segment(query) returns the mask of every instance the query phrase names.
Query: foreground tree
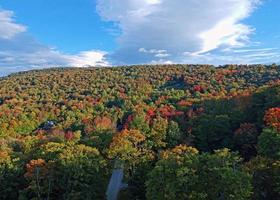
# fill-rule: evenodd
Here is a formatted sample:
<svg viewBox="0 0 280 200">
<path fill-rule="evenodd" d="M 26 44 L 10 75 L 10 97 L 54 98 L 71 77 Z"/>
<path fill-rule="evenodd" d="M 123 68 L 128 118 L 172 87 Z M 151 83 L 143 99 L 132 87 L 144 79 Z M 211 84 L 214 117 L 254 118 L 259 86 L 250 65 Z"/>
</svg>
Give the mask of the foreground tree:
<svg viewBox="0 0 280 200">
<path fill-rule="evenodd" d="M 179 146 L 170 151 L 164 152 L 163 156 L 157 163 L 155 167 L 150 174 L 150 177 L 146 184 L 147 186 L 147 199 L 187 199 L 200 200 L 205 199 L 209 200 L 226 199 L 234 200 L 236 199 L 245 200 L 249 199 L 252 193 L 251 176 L 240 169 L 240 163 L 241 159 L 234 153 L 230 153 L 228 149 L 221 150 L 217 151 L 213 154 L 205 153 L 198 155 L 198 151 L 190 147 L 183 146 Z"/>
<path fill-rule="evenodd" d="M 253 189 L 251 182 L 251 177 L 248 173 L 244 172 L 241 168 L 241 160 L 237 153 L 231 153 L 227 148 L 222 150 L 217 150 L 214 154 L 204 153 L 200 156 L 199 161 L 197 172 L 197 177 L 198 177 L 195 181 L 195 185 L 193 195 L 193 199 L 206 199 L 212 200 L 221 199 L 236 200 L 234 199 L 245 200 L 250 199 Z"/>
<path fill-rule="evenodd" d="M 124 167 L 127 177 L 127 182 L 129 183 L 130 189 L 127 194 L 122 196 L 123 200 L 125 195 L 127 199 L 136 198 L 140 198 L 140 199 L 144 198 L 145 192 L 145 183 L 148 172 L 151 170 L 154 158 L 154 153 L 150 150 L 145 148 L 144 142 L 145 142 L 146 137 L 137 130 L 128 130 L 126 129 L 121 132 L 115 135 L 110 146 L 108 153 L 109 158 L 122 161 L 124 163 Z"/>
<path fill-rule="evenodd" d="M 0 199 L 17 199 L 19 194 L 19 192 L 22 188 L 25 182 L 21 177 L 23 173 L 22 167 L 22 163 L 20 162 L 19 158 L 14 157 L 14 155 L 11 155 L 11 153 L 9 149 L 4 149 L 1 145 L 0 148 L 0 195 Z"/>
<path fill-rule="evenodd" d="M 148 181 L 146 183 L 147 190 L 146 195 L 147 199 L 161 200 L 162 199 L 185 199 L 189 197 L 189 193 L 193 188 L 193 180 L 195 176 L 195 171 L 193 170 L 197 164 L 198 151 L 194 148 L 180 145 L 171 150 L 168 150 L 162 153 L 161 158 L 157 163 L 153 170 L 150 172 Z"/>
<path fill-rule="evenodd" d="M 97 149 L 83 145 L 63 144 L 50 142 L 40 148 L 36 156 L 38 159 L 29 161 L 26 166 L 26 170 L 25 177 L 29 185 L 21 192 L 21 198 L 26 199 L 38 198 L 39 199 L 82 199 L 100 199 L 104 198 L 105 190 L 108 177 L 107 178 L 106 163 L 100 155 Z"/>
<path fill-rule="evenodd" d="M 110 145 L 108 154 L 110 159 L 117 159 L 121 160 L 130 165 L 130 164 L 133 165 L 142 154 L 141 147 L 141 143 L 145 140 L 145 136 L 140 133 L 140 131 L 136 130 L 128 130 L 126 129 L 121 132 L 116 134 L 113 138 L 112 142 Z"/>
<path fill-rule="evenodd" d="M 271 159 L 263 157 L 257 156 L 259 157 L 254 158 L 247 163 L 246 162 L 245 168 L 253 177 L 253 185 L 254 189 L 253 194 L 253 199 L 258 200 L 274 200 L 279 199 L 280 195 L 280 161 L 275 161 Z"/>
</svg>

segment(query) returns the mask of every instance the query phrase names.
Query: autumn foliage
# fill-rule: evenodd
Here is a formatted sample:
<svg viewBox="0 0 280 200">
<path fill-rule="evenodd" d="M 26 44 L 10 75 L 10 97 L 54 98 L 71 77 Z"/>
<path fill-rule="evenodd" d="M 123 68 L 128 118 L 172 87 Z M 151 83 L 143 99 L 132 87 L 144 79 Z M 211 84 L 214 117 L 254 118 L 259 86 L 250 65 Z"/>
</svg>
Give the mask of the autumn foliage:
<svg viewBox="0 0 280 200">
<path fill-rule="evenodd" d="M 113 170 L 122 167 L 124 174 L 124 181 L 129 187 L 120 191 L 120 199 L 160 200 L 201 199 L 257 200 L 278 199 L 280 195 L 279 183 L 280 115 L 280 68 L 276 65 L 229 65 L 216 67 L 209 65 L 144 65 L 107 68 L 56 68 L 17 73 L 0 79 L 0 199 L 6 200 L 15 199 L 78 199 L 106 199 L 106 189 Z"/>
<path fill-rule="evenodd" d="M 270 109 L 266 111 L 264 118 L 264 120 L 266 124 L 267 125 L 272 127 L 276 129 L 280 132 L 280 107 L 276 107 L 274 108 L 270 108 Z"/>
</svg>

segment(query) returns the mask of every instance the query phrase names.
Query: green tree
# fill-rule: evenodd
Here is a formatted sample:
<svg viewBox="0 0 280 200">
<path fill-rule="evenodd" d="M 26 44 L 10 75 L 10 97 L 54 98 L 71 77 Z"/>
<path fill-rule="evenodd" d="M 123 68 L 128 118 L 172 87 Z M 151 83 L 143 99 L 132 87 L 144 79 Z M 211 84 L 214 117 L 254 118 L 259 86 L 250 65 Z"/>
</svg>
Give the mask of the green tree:
<svg viewBox="0 0 280 200">
<path fill-rule="evenodd" d="M 169 147 L 173 147 L 177 145 L 179 142 L 181 138 L 182 140 L 182 133 L 177 122 L 173 121 L 170 121 L 168 125 L 166 138 L 167 146 Z"/>
<path fill-rule="evenodd" d="M 231 137 L 231 133 L 230 118 L 226 115 L 215 115 L 215 116 L 203 114 L 203 115 L 198 117 L 194 119 L 192 123 L 192 127 L 194 138 L 195 145 L 201 150 L 206 151 L 213 151 L 213 150 L 232 146 Z"/>
<path fill-rule="evenodd" d="M 39 159 L 31 160 L 26 166 L 26 171 L 25 176 L 28 186 L 22 191 L 21 198 L 25 198 L 29 199 L 36 198 L 64 199 L 82 199 L 100 199 L 104 198 L 105 190 L 108 177 L 107 169 L 108 171 L 107 165 L 97 149 L 83 145 L 75 145 L 72 143 L 62 144 L 50 142 L 48 144 L 42 145 L 38 151 L 33 157 Z"/>
<path fill-rule="evenodd" d="M 146 195 L 147 199 L 156 200 L 160 200 L 164 199 L 169 200 L 177 199 L 179 200 L 188 198 L 193 186 L 193 181 L 195 178 L 195 167 L 198 161 L 198 151 L 194 148 L 180 145 L 171 150 L 168 150 L 162 153 L 160 160 L 156 164 L 154 168 L 149 174 L 149 178 L 146 184 L 147 190 Z"/>
<path fill-rule="evenodd" d="M 137 164 L 142 162 L 146 160 L 146 158 L 152 158 L 153 156 L 152 152 L 145 149 L 142 144 L 145 140 L 146 139 L 144 135 L 139 132 L 141 131 L 135 130 L 124 130 L 121 132 L 116 134 L 113 139 L 108 151 L 108 154 L 109 158 L 114 159 L 118 159 L 123 161 L 129 166 L 133 167 Z"/>
<path fill-rule="evenodd" d="M 251 182 L 251 177 L 248 173 L 244 172 L 241 168 L 241 160 L 236 153 L 232 153 L 227 149 L 222 150 L 217 150 L 214 154 L 204 153 L 199 157 L 199 163 L 197 167 L 197 178 L 194 182 L 194 192 L 191 194 L 193 199 L 198 199 L 203 196 L 202 200 L 203 199 L 212 200 L 221 199 L 236 200 L 234 199 L 245 200 L 250 199 L 253 190 Z"/>
<path fill-rule="evenodd" d="M 152 146 L 155 148 L 159 148 L 164 147 L 166 146 L 166 142 L 165 142 L 167 138 L 166 139 L 167 135 L 168 121 L 165 119 L 159 116 L 153 120 L 153 124 L 151 130 L 151 131 L 148 137 L 149 140 L 152 141 Z"/>
<path fill-rule="evenodd" d="M 18 199 L 19 191 L 21 190 L 25 183 L 24 179 L 22 179 L 23 172 L 22 167 L 22 163 L 18 157 L 14 157 L 8 149 L 4 150 L 4 149 L 0 147 L 0 195 L 0 199 L 6 200 L 13 199 Z"/>
<path fill-rule="evenodd" d="M 155 167 L 150 174 L 150 178 L 147 182 L 147 199 L 191 199 L 195 200 L 202 199 L 208 200 L 226 199 L 233 200 L 237 199 L 242 200 L 246 200 L 250 198 L 252 194 L 251 176 L 240 168 L 240 162 L 241 160 L 236 153 L 230 153 L 228 149 L 221 150 L 217 151 L 213 154 L 205 153 L 198 155 L 198 151 L 189 147 L 184 147 L 176 147 L 171 151 L 166 152 L 163 156 L 157 163 Z"/>
<path fill-rule="evenodd" d="M 277 130 L 268 128 L 265 128 L 261 134 L 258 138 L 258 152 L 259 154 L 268 158 L 277 159 L 279 160 L 280 158 L 280 134 Z"/>
<path fill-rule="evenodd" d="M 138 115 L 134 116 L 132 121 L 130 122 L 129 127 L 131 129 L 135 129 L 141 131 L 146 137 L 150 130 L 150 128 L 148 123 L 145 119 L 145 115 L 143 114 L 136 114 Z"/>
</svg>

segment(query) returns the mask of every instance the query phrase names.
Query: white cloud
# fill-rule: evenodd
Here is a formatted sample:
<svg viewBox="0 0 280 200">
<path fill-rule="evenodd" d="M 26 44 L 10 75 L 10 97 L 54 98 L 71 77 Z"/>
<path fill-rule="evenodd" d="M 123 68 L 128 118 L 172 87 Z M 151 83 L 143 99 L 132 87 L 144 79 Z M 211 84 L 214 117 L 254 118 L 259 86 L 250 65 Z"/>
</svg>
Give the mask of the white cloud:
<svg viewBox="0 0 280 200">
<path fill-rule="evenodd" d="M 255 30 L 250 27 L 239 22 L 241 20 L 249 16 L 251 13 L 260 2 L 256 0 L 230 0 L 232 4 L 228 15 L 226 15 L 217 22 L 217 24 L 210 29 L 206 31 L 201 33 L 200 36 L 203 41 L 203 45 L 201 49 L 198 53 L 203 53 L 217 48 L 221 45 L 227 45 L 232 47 L 241 46 L 245 43 L 249 41 L 249 35 Z"/>
<path fill-rule="evenodd" d="M 85 51 L 81 52 L 77 55 L 64 55 L 65 59 L 68 60 L 68 65 L 77 67 L 96 66 L 108 66 L 110 65 L 108 61 L 107 61 L 105 57 L 107 54 L 107 53 L 103 51 L 92 50 L 90 51 Z"/>
<path fill-rule="evenodd" d="M 170 60 L 158 59 L 160 60 L 153 60 L 152 59 L 151 64 L 175 64 Z"/>
<path fill-rule="evenodd" d="M 18 34 L 26 31 L 26 27 L 22 25 L 15 23 L 13 20 L 14 13 L 11 11 L 5 10 L 1 10 L 0 8 L 0 38 L 5 39 L 10 39 L 14 37 L 14 36 Z"/>
<path fill-rule="evenodd" d="M 249 42 L 249 36 L 255 29 L 241 22 L 244 19 L 249 16 L 260 2 L 259 0 L 189 0 L 182 2 L 182 0 L 145 0 L 141 1 L 135 0 L 98 0 L 97 11 L 104 20 L 116 22 L 123 33 L 118 39 L 119 49 L 113 53 L 112 58 L 117 63 L 145 63 L 151 61 L 160 56 L 164 57 L 166 55 L 155 54 L 139 51 L 144 49 L 148 51 L 152 49 L 165 49 L 175 62 L 180 62 L 181 56 L 183 52 L 189 52 L 193 54 L 202 54 L 219 48 L 240 47 Z"/>
<path fill-rule="evenodd" d="M 63 66 L 81 67 L 90 66 L 107 66 L 110 64 L 106 59 L 106 52 L 98 50 L 83 51 L 76 54 L 67 54 L 59 51 L 46 45 L 42 44 L 35 39 L 26 32 L 26 27 L 22 25 L 15 23 L 12 19 L 14 15 L 12 11 L 4 10 L 0 10 L 0 76 L 8 74 L 13 72 L 32 69 L 37 68 L 41 68 Z"/>
<path fill-rule="evenodd" d="M 167 57 L 171 56 L 166 52 L 168 51 L 164 50 L 150 49 L 148 50 L 144 48 L 139 48 L 138 52 L 139 50 L 139 52 L 153 55 L 154 57 L 161 58 Z"/>
<path fill-rule="evenodd" d="M 156 4 L 160 4 L 161 1 L 159 0 L 145 0 L 147 3 L 152 5 Z"/>
</svg>

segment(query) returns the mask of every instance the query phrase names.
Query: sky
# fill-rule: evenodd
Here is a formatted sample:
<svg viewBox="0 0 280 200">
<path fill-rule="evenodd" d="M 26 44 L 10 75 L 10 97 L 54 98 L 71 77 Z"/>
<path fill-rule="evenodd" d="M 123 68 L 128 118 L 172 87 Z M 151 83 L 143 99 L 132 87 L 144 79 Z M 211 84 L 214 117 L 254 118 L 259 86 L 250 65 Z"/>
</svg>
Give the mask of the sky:
<svg viewBox="0 0 280 200">
<path fill-rule="evenodd" d="M 0 0 L 0 76 L 6 75 L 15 72 L 28 70 L 62 66 L 84 67 L 89 66 L 113 66 L 137 64 L 170 64 L 174 63 L 223 65 L 224 64 L 263 64 L 280 63 L 280 15 L 280 0 L 55 0 L 51 1 L 41 0 Z"/>
</svg>

